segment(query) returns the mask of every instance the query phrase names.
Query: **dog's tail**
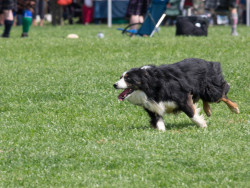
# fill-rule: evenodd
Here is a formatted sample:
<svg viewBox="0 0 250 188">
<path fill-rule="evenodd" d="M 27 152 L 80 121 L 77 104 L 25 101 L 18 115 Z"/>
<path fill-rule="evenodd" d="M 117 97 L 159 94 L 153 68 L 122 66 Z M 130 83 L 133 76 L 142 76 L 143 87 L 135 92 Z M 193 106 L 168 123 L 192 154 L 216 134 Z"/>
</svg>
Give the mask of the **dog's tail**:
<svg viewBox="0 0 250 188">
<path fill-rule="evenodd" d="M 223 94 L 221 99 L 219 100 L 225 102 L 226 104 L 233 113 L 239 114 L 239 112 L 240 112 L 237 104 L 229 99 L 227 96 L 228 90 L 229 92 L 230 85 L 228 83 L 225 83 L 224 87 L 223 85 Z"/>
</svg>

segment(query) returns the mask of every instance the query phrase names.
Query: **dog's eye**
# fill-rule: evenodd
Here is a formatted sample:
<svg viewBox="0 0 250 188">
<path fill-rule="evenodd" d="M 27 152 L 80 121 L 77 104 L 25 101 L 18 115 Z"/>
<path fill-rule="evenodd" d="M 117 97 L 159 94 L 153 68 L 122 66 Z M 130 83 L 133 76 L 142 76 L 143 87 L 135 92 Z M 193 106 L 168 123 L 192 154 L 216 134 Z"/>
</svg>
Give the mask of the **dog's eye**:
<svg viewBox="0 0 250 188">
<path fill-rule="evenodd" d="M 131 78 L 129 77 L 124 78 L 128 81 L 131 81 Z"/>
</svg>

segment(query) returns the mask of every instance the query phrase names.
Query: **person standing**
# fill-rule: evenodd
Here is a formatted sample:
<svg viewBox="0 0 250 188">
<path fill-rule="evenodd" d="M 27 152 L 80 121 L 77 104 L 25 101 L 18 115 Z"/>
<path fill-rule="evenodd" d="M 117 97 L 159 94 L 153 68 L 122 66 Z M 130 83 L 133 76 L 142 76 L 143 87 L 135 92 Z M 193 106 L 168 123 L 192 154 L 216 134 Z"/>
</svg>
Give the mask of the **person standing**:
<svg viewBox="0 0 250 188">
<path fill-rule="evenodd" d="M 52 25 L 56 26 L 57 25 L 62 25 L 63 23 L 62 18 L 63 10 L 62 6 L 58 5 L 57 0 L 52 0 L 48 1 L 50 2 L 50 7 L 52 15 Z"/>
<path fill-rule="evenodd" d="M 237 28 L 238 18 L 237 8 L 237 4 L 236 0 L 219 0 L 219 6 L 217 8 L 218 12 L 219 10 L 228 9 L 229 9 L 230 15 L 230 22 L 232 30 L 231 32 L 232 36 L 238 36 Z"/>
<path fill-rule="evenodd" d="M 33 13 L 35 8 L 36 0 L 17 0 L 17 5 L 18 11 L 20 14 L 21 12 L 23 16 L 22 19 L 22 29 L 23 31 L 21 37 L 28 37 L 28 33 L 32 22 L 32 13 Z"/>
<path fill-rule="evenodd" d="M 130 16 L 130 24 L 143 23 L 144 21 L 144 17 L 142 17 L 146 14 L 148 6 L 149 6 L 150 0 L 130 0 L 128 6 L 127 11 L 127 15 Z M 138 29 L 138 25 L 134 25 L 130 27 L 132 28 L 130 29 Z"/>
<path fill-rule="evenodd" d="M 230 22 L 232 30 L 231 31 L 232 36 L 238 36 L 237 27 L 238 21 L 237 4 L 236 0 L 207 0 L 206 2 L 205 0 L 205 5 L 206 9 L 211 10 L 209 11 L 213 13 L 211 14 L 214 14 L 218 12 L 222 12 L 229 9 L 230 15 Z"/>
<path fill-rule="evenodd" d="M 234 36 L 238 36 L 237 28 L 238 20 L 238 14 L 236 6 L 236 2 L 235 4 L 235 7 L 229 7 L 230 13 L 230 20 L 232 28 L 231 34 Z"/>
<path fill-rule="evenodd" d="M 84 4 L 82 6 L 82 12 L 83 24 L 88 25 L 93 19 L 94 9 L 93 0 L 84 0 Z"/>
<path fill-rule="evenodd" d="M 4 30 L 2 34 L 2 37 L 7 38 L 9 37 L 10 33 L 13 23 L 14 20 L 13 11 L 14 10 L 16 9 L 16 0 L 0 0 L 0 13 L 4 12 L 3 13 L 4 25 Z"/>
<path fill-rule="evenodd" d="M 40 17 L 40 26 L 43 26 L 44 21 L 45 7 L 45 2 L 46 4 L 45 0 L 37 0 L 36 3 L 35 9 L 34 11 L 32 25 L 35 26 L 37 25 L 36 20 L 36 16 L 39 15 Z"/>
</svg>

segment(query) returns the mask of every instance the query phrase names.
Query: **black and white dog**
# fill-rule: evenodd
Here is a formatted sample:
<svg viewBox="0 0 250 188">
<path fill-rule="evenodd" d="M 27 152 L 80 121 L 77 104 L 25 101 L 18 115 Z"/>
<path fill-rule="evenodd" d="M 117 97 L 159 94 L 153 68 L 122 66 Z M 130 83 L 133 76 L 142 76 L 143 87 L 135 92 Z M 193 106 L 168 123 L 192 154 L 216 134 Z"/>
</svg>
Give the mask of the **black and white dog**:
<svg viewBox="0 0 250 188">
<path fill-rule="evenodd" d="M 205 128 L 207 125 L 202 115 L 199 115 L 199 108 L 194 104 L 201 98 L 203 102 L 203 108 L 207 116 L 211 116 L 211 111 L 209 103 L 224 101 L 231 110 L 231 111 L 238 114 L 239 110 L 237 104 L 226 97 L 230 87 L 228 83 L 224 80 L 220 63 L 216 62 L 210 62 L 200 59 L 185 59 L 174 64 L 157 66 L 149 65 L 138 68 L 133 68 L 130 70 L 123 73 L 119 81 L 114 84 L 115 89 L 125 89 L 117 98 L 121 101 L 127 99 L 130 103 L 141 106 L 145 109 L 151 118 L 150 122 L 153 127 L 163 131 L 165 131 L 165 126 L 163 120 L 163 115 L 166 113 L 175 113 L 182 111 L 196 124 L 201 127 Z"/>
</svg>

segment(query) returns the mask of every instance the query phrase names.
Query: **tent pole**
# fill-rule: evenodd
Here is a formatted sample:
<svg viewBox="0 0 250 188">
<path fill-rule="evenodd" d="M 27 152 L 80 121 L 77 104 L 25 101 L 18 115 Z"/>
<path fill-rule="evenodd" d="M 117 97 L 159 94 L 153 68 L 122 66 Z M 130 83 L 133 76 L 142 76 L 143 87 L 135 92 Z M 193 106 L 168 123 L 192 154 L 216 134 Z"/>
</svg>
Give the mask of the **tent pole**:
<svg viewBox="0 0 250 188">
<path fill-rule="evenodd" d="M 247 5 L 247 9 L 246 7 L 247 15 L 247 26 L 250 26 L 250 0 L 248 0 L 246 1 Z"/>
<path fill-rule="evenodd" d="M 108 16 L 107 14 L 108 20 L 108 27 L 112 27 L 112 0 L 108 0 Z"/>
</svg>

